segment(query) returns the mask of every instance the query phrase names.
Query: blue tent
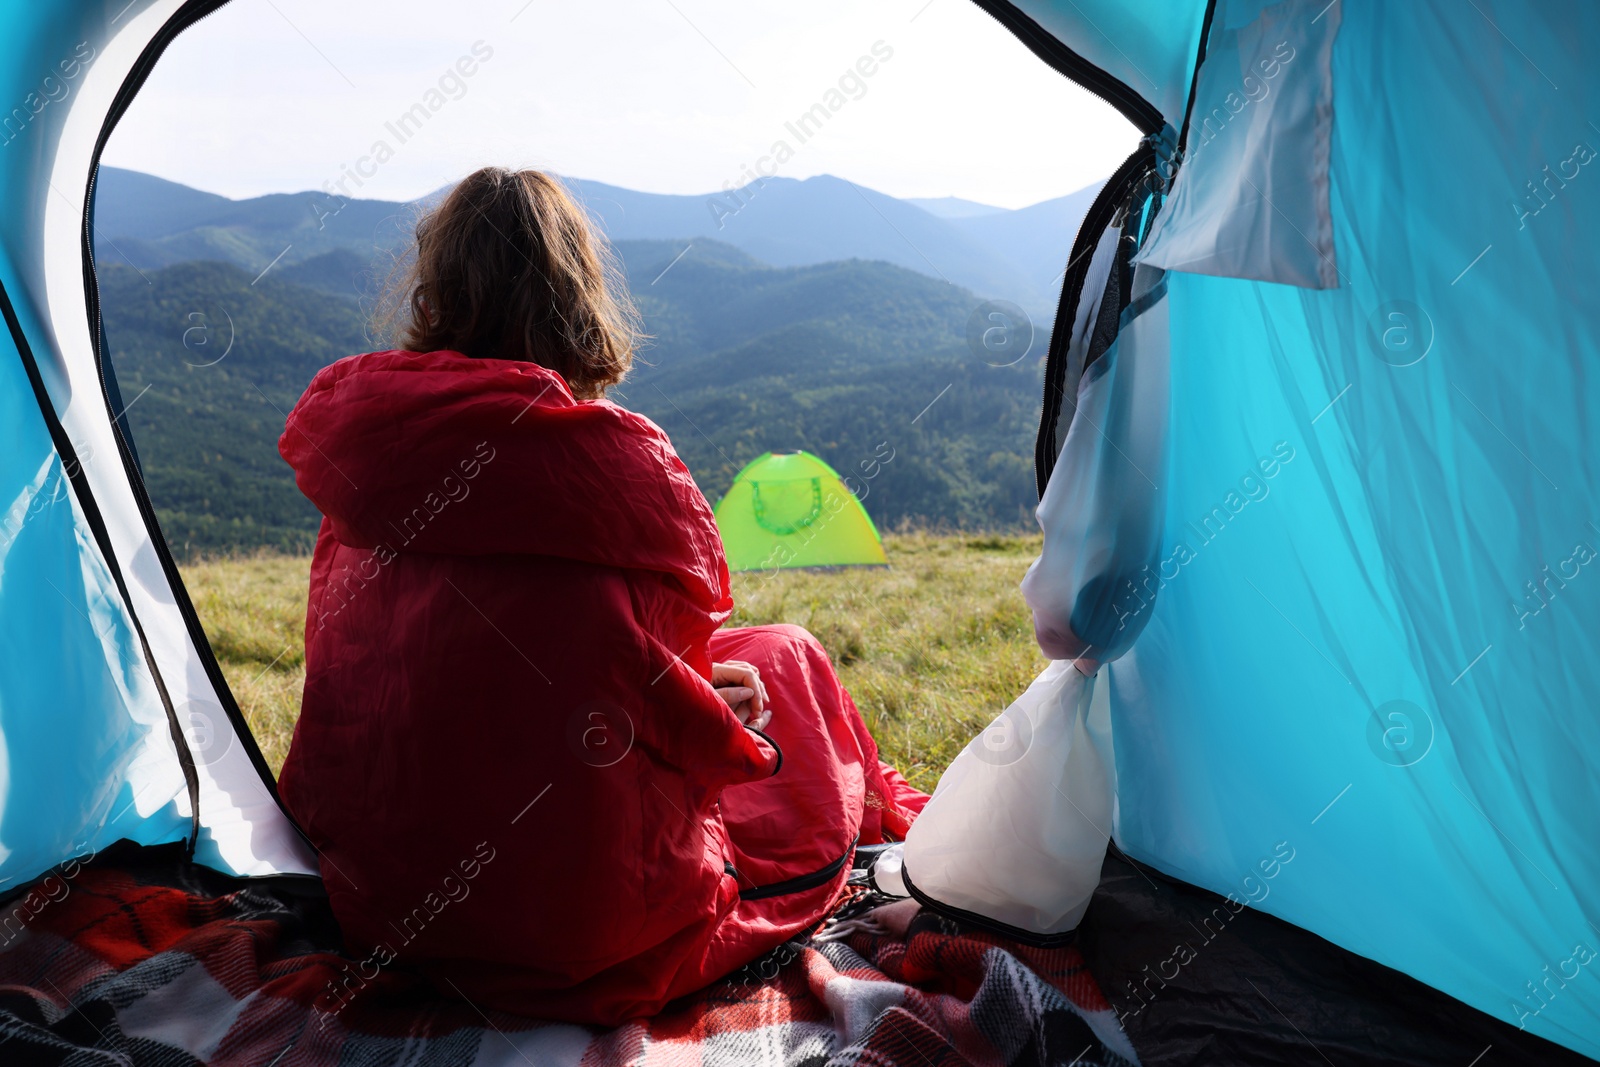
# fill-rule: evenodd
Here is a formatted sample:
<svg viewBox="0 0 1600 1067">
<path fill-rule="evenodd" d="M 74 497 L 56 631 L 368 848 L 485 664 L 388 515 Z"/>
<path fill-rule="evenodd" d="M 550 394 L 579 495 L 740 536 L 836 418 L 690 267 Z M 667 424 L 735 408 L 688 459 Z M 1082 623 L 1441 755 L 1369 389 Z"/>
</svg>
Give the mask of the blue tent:
<svg viewBox="0 0 1600 1067">
<path fill-rule="evenodd" d="M 205 639 L 143 487 L 101 330 L 94 267 L 93 199 L 98 157 L 113 127 L 171 37 L 217 4 L 135 2 L 119 12 L 99 3 L 0 4 L 0 98 L 8 109 L 0 117 L 0 306 L 7 328 L 0 346 L 0 697 L 0 891 L 24 883 L 69 856 L 92 853 L 121 838 L 147 844 L 186 840 L 198 861 L 232 874 L 315 873 L 315 857 L 277 803 L 273 782 Z"/>
<path fill-rule="evenodd" d="M 1586 49 L 1600 38 L 1600 9 L 1576 3 L 1176 2 L 1131 4 L 1037 3 L 1008 16 L 1024 40 L 1100 92 L 1148 135 L 1091 209 L 1072 251 L 1049 364 L 1037 455 L 1046 551 L 1025 584 L 1042 635 L 1104 669 L 1114 747 L 1114 842 L 1133 861 L 1293 923 L 1538 1036 L 1600 1057 L 1600 983 L 1586 973 L 1600 946 L 1600 855 L 1590 819 L 1600 807 L 1600 719 L 1588 709 L 1600 688 L 1600 593 L 1585 578 L 1600 549 L 1595 431 L 1600 395 L 1590 381 L 1600 342 L 1588 292 L 1596 284 L 1600 202 L 1585 185 L 1600 142 L 1600 79 Z M 1177 969 L 1170 951 L 1143 962 Z"/>
<path fill-rule="evenodd" d="M 1047 546 L 1029 594 L 1044 629 L 1070 657 L 1100 665 L 1115 746 L 1113 840 L 1137 871 L 1162 874 L 1320 936 L 1327 952 L 1379 963 L 1517 1028 L 1593 1058 L 1600 1050 L 1600 853 L 1590 820 L 1599 809 L 1600 577 L 1597 348 L 1595 235 L 1600 234 L 1600 73 L 1588 49 L 1600 40 L 1600 9 L 1574 0 L 1281 0 L 978 0 L 1044 61 L 1113 103 L 1146 136 L 1101 192 L 1070 251 L 1049 361 L 1037 459 Z M 224 0 L 0 1 L 0 452 L 0 894 L 112 842 L 187 843 L 197 862 L 236 876 L 314 875 L 315 857 L 289 819 L 201 630 L 144 490 L 100 326 L 95 275 L 94 187 L 99 152 L 169 40 Z"/>
</svg>

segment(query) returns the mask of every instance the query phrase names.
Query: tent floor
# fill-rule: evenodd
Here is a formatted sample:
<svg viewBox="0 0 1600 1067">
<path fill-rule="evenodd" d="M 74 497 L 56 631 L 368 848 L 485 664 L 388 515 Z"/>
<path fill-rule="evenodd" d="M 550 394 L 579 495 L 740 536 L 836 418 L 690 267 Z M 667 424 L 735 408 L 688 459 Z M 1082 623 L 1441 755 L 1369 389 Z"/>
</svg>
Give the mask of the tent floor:
<svg viewBox="0 0 1600 1067">
<path fill-rule="evenodd" d="M 1105 862 L 1101 882 L 1079 931 L 1078 946 L 1146 1067 L 1222 1064 L 1256 1067 L 1369 1064 L 1492 1067 L 1514 1064 L 1564 1065 L 1594 1062 L 1481 1012 L 1403 974 L 1349 952 L 1305 930 L 1250 908 L 1233 915 L 1215 894 L 1172 879 L 1127 858 L 1113 847 Z M 1179 966 L 1174 950 L 1187 943 L 1194 956 Z M 1204 923 L 1218 909 L 1229 921 Z M 1392 921 L 1375 906 L 1373 922 Z"/>
<path fill-rule="evenodd" d="M 1396 1064 L 1447 1067 L 1587 1064 L 1589 1060 L 1477 1011 L 1419 982 L 1261 912 L 1219 912 L 1223 899 L 1134 863 L 1113 849 L 1104 864 L 1101 883 L 1077 936 L 1055 951 L 1012 947 L 1028 968 L 1083 999 L 1026 1020 L 1044 1043 L 1014 1050 L 1013 1064 L 1063 1063 L 1096 1040 L 1086 1027 L 1094 1015 L 1101 1033 L 1115 1031 L 1103 990 L 1144 1067 Z M 239 1017 L 233 1026 L 274 1053 L 312 1033 L 327 1045 L 322 1028 L 303 1025 L 311 1010 L 288 1008 L 338 977 L 338 931 L 315 878 L 235 880 L 185 862 L 178 845 L 141 848 L 124 843 L 111 847 L 44 898 L 24 887 L 0 898 L 0 911 L 15 919 L 0 955 L 0 1063 L 65 1067 L 90 1049 L 126 1051 L 135 1062 L 193 1063 L 174 1049 L 118 1032 L 119 1011 L 141 1000 L 153 1006 L 184 993 L 146 1020 L 162 1032 L 198 1010 L 231 1020 L 239 995 L 279 1004 L 262 1019 Z M 906 937 L 869 938 L 856 946 L 894 971 L 917 955 L 923 978 L 956 967 L 969 1005 L 999 1006 L 1000 1034 L 1049 999 L 1018 990 L 1018 968 L 989 973 L 991 938 L 971 936 L 925 912 Z M 807 971 L 827 962 L 816 956 L 700 994 L 640 1032 L 641 1041 L 711 1024 L 748 1037 L 740 1000 L 778 995 L 794 1019 L 815 1017 L 820 1032 L 833 1033 L 827 1008 L 813 1001 Z M 309 1062 L 333 1062 L 405 1039 L 448 1043 L 450 1034 L 484 1021 L 463 1005 L 449 1006 L 393 977 L 374 1011 L 331 1046 L 305 1051 Z M 936 1029 L 896 1033 L 911 1017 L 897 1007 L 872 1034 L 899 1052 L 874 1062 L 921 1064 L 924 1049 L 940 1046 Z M 197 959 L 206 971 L 229 976 L 227 991 L 210 983 L 186 984 Z M 952 1002 L 935 1015 L 983 1020 Z M 1123 1062 L 1107 1047 L 1079 1062 Z M 1180 943 L 1195 950 L 1186 963 L 1173 963 Z M 857 979 L 889 979 L 863 964 Z M 742 1042 L 723 1049 L 741 1064 Z M 773 1018 L 770 1002 L 758 1018 Z"/>
<path fill-rule="evenodd" d="M 0 1060 L 2 1067 L 78 1067 L 105 1062 L 140 1067 L 380 1065 L 447 1067 L 657 1067 L 689 1063 L 702 1067 L 821 1067 L 825 1063 L 887 1067 L 1062 1067 L 1132 1067 L 1131 1050 L 1075 946 L 1042 949 L 969 932 L 906 901 L 875 913 L 878 922 L 835 926 L 836 938 L 794 940 L 719 982 L 671 1003 L 660 1014 L 609 1030 L 526 1019 L 479 1007 L 438 990 L 397 964 L 370 969 L 340 953 L 340 934 L 320 883 L 312 877 L 233 879 L 188 863 L 179 844 L 142 847 L 123 842 L 0 897 Z M 884 902 L 859 886 L 848 891 L 835 917 L 855 920 Z"/>
</svg>

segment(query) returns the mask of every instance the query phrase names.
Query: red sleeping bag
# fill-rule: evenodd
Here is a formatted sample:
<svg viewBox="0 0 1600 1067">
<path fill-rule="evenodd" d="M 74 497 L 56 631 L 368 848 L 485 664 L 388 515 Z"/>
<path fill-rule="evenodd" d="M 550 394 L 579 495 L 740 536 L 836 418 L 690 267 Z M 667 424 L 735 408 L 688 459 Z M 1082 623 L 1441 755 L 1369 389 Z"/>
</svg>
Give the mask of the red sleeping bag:
<svg viewBox="0 0 1600 1067">
<path fill-rule="evenodd" d="M 709 506 L 658 426 L 607 401 L 575 401 L 560 376 L 532 363 L 393 351 L 347 358 L 319 372 L 290 416 L 279 448 L 324 519 L 313 559 L 307 619 L 305 702 L 279 783 L 284 801 L 321 853 L 321 871 L 361 979 L 399 961 L 484 1008 L 605 1025 L 645 1015 L 737 968 L 819 920 L 846 880 L 852 845 L 901 837 L 926 799 L 885 764 L 821 647 L 802 629 L 779 626 L 717 632 L 732 610 L 727 564 Z M 736 658 L 760 667 L 773 712 L 765 737 L 743 727 L 710 685 L 711 664 Z M 345 1004 L 349 981 L 318 1004 L 327 1013 Z"/>
</svg>

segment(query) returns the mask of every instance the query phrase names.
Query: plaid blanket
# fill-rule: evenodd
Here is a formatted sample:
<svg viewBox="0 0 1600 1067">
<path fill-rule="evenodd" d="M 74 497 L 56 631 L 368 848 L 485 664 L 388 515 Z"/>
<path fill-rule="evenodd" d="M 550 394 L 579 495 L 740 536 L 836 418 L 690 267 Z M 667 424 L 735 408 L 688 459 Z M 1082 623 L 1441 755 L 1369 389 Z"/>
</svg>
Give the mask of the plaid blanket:
<svg viewBox="0 0 1600 1067">
<path fill-rule="evenodd" d="M 186 1065 L 201 1063 L 259 1067 L 335 1064 L 410 1067 L 454 1065 L 766 1067 L 952 1067 L 956 1065 L 1121 1067 L 1138 1061 L 1076 948 L 1034 949 L 961 928 L 906 901 L 888 902 L 856 886 L 822 927 L 652 1018 L 608 1031 L 486 1013 L 395 967 L 369 975 L 338 951 L 338 930 L 313 880 L 234 880 L 185 863 L 175 849 L 118 847 L 83 865 L 68 865 L 0 906 L 0 1063 L 7 1065 Z"/>
</svg>

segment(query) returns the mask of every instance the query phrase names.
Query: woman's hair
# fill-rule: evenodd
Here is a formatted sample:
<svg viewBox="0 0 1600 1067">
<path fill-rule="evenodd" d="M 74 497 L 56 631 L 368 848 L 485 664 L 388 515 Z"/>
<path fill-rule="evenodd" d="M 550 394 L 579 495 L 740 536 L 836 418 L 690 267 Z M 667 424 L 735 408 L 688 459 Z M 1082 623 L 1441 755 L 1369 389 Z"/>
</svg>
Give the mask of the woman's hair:
<svg viewBox="0 0 1600 1067">
<path fill-rule="evenodd" d="M 640 334 L 637 316 L 605 241 L 593 232 L 587 217 L 559 182 L 538 171 L 485 167 L 468 176 L 416 223 L 413 252 L 399 262 L 377 314 L 378 330 L 409 351 L 453 350 L 472 357 L 531 361 L 560 373 L 578 398 L 598 398 L 627 375 Z"/>
</svg>

